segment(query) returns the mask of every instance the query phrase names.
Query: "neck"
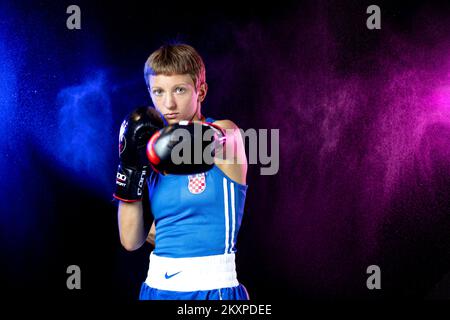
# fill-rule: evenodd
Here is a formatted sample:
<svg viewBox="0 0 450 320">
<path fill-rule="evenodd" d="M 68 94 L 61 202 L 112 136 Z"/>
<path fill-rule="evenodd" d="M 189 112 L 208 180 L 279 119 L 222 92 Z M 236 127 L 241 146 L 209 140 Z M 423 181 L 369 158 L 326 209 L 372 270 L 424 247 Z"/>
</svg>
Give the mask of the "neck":
<svg viewBox="0 0 450 320">
<path fill-rule="evenodd" d="M 206 120 L 205 116 L 201 115 L 197 116 L 196 115 L 193 119 L 193 121 L 204 121 Z"/>
<path fill-rule="evenodd" d="M 196 110 L 190 121 L 205 121 L 206 118 L 201 114 L 200 109 L 200 105 L 198 105 Z"/>
</svg>

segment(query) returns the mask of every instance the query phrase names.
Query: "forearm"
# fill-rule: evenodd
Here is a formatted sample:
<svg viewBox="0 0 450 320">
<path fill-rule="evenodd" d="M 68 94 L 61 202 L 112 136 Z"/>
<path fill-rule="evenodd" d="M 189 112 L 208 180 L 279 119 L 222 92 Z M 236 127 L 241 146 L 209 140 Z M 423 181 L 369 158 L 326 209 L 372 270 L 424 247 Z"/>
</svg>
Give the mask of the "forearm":
<svg viewBox="0 0 450 320">
<path fill-rule="evenodd" d="M 139 249 L 145 241 L 146 237 L 144 224 L 142 203 L 141 201 L 129 203 L 120 201 L 118 211 L 118 218 L 120 239 L 121 243 L 126 250 L 131 251 Z"/>
<path fill-rule="evenodd" d="M 153 222 L 153 223 L 148 234 L 146 241 L 150 243 L 153 246 L 155 246 L 155 239 L 156 233 L 155 222 Z"/>
</svg>

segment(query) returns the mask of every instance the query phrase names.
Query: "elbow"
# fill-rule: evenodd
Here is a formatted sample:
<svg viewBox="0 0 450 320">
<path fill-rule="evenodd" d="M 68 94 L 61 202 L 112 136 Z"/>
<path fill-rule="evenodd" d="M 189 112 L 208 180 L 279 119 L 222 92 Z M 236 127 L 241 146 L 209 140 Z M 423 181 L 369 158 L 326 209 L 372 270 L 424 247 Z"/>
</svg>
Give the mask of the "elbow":
<svg viewBox="0 0 450 320">
<path fill-rule="evenodd" d="M 126 244 L 122 244 L 122 246 L 126 251 L 131 252 L 132 252 L 138 249 L 138 247 L 136 246 L 134 246 Z"/>
<path fill-rule="evenodd" d="M 142 245 L 143 244 L 131 241 L 127 241 L 123 239 L 121 239 L 121 244 L 124 249 L 130 252 L 138 250 Z"/>
</svg>

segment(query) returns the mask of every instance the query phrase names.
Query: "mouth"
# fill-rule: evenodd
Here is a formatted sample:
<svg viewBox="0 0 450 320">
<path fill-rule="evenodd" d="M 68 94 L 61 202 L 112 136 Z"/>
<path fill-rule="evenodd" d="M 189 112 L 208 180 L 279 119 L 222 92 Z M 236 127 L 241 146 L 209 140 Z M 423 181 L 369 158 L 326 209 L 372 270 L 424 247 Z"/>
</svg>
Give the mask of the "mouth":
<svg viewBox="0 0 450 320">
<path fill-rule="evenodd" d="M 168 119 L 175 119 L 177 117 L 178 113 L 168 113 L 164 115 L 166 116 L 165 117 Z"/>
</svg>

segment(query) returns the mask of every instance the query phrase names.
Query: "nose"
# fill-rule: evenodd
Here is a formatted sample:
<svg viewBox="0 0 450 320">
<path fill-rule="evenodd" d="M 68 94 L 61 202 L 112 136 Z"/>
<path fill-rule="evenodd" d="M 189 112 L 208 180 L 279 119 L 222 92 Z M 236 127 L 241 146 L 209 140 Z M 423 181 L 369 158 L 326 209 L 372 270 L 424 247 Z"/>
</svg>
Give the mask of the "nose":
<svg viewBox="0 0 450 320">
<path fill-rule="evenodd" d="M 166 95 L 165 96 L 164 103 L 164 107 L 168 110 L 174 110 L 176 107 L 176 105 L 174 97 L 173 98 L 172 94 L 168 94 Z"/>
</svg>

